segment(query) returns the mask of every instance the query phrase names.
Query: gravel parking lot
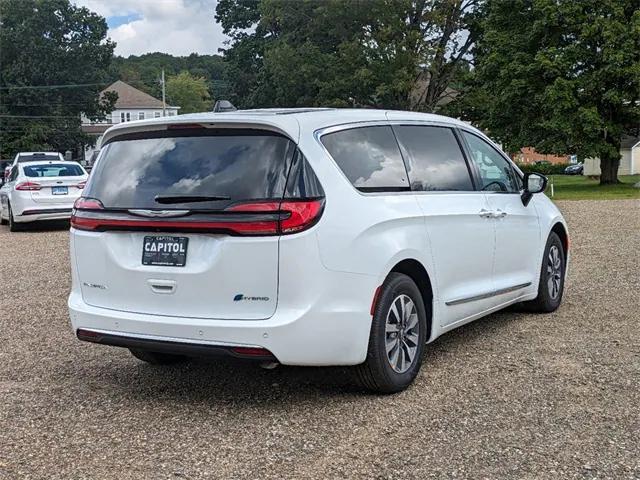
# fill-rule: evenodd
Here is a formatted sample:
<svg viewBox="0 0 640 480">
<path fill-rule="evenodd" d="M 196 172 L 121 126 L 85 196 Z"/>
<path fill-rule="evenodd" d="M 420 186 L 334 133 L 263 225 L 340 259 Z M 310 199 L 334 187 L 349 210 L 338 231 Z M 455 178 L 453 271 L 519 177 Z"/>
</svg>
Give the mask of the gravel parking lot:
<svg viewBox="0 0 640 480">
<path fill-rule="evenodd" d="M 65 301 L 69 287 L 67 232 L 63 229 L 12 233 L 0 226 L 0 478 L 152 478 L 571 478 L 640 478 L 640 200 L 622 201 L 575 201 L 560 204 L 571 228 L 573 264 L 564 303 L 558 312 L 545 316 L 510 312 L 495 314 L 444 336 L 428 347 L 422 371 L 412 389 L 394 396 L 376 396 L 353 390 L 343 369 L 279 368 L 270 372 L 237 361 L 195 362 L 173 367 L 154 367 L 138 362 L 126 350 L 77 342 L 69 328 Z"/>
</svg>

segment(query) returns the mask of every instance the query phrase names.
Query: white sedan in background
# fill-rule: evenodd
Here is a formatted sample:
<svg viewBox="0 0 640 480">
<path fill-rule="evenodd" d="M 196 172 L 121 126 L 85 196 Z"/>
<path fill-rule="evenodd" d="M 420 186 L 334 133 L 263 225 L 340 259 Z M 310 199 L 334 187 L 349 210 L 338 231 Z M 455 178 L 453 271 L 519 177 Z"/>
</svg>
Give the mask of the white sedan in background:
<svg viewBox="0 0 640 480">
<path fill-rule="evenodd" d="M 75 201 L 81 194 L 87 180 L 88 175 L 82 166 L 75 162 L 67 161 L 33 161 L 13 164 L 8 180 L 0 190 L 0 220 L 2 224 L 9 224 L 10 231 L 18 231 L 25 223 L 38 221 L 66 219 L 70 218 L 73 205 Z"/>
</svg>

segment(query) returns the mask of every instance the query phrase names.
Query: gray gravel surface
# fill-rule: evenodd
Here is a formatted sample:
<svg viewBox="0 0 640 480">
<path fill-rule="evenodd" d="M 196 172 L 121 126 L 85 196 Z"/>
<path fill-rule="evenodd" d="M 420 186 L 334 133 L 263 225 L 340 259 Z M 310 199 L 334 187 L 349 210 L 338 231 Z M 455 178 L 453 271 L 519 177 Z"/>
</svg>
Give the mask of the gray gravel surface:
<svg viewBox="0 0 640 480">
<path fill-rule="evenodd" d="M 167 478 L 532 478 L 640 478 L 640 201 L 579 201 L 560 203 L 572 230 L 573 267 L 563 306 L 553 315 L 501 312 L 445 335 L 428 347 L 422 373 L 409 391 L 393 396 L 377 396 L 354 390 L 342 369 L 279 368 L 270 372 L 237 361 L 195 362 L 180 366 L 154 367 L 137 361 L 124 350 L 81 343 L 74 338 L 67 322 L 66 297 L 69 289 L 68 232 L 44 230 L 10 234 L 6 227 L 0 227 L 0 478 L 162 479 Z"/>
</svg>

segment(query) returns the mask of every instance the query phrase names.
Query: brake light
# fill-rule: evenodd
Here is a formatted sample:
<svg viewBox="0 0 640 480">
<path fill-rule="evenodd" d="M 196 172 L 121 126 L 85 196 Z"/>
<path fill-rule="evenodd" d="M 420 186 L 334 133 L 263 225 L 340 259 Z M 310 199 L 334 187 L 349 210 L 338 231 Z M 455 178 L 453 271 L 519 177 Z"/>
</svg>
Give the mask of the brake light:
<svg viewBox="0 0 640 480">
<path fill-rule="evenodd" d="M 225 210 L 239 215 L 220 214 L 219 219 L 203 220 L 193 218 L 177 219 L 127 218 L 126 213 L 106 211 L 99 213 L 91 214 L 91 211 L 104 210 L 102 203 L 96 199 L 81 197 L 75 202 L 70 225 L 76 229 L 92 231 L 119 230 L 150 230 L 207 232 L 219 231 L 234 235 L 272 235 L 296 233 L 312 226 L 320 217 L 324 203 L 323 199 L 275 202 L 271 201 L 255 202 L 248 202 L 235 205 Z"/>
<path fill-rule="evenodd" d="M 314 224 L 320 216 L 324 203 L 324 199 L 316 199 L 314 200 L 297 201 L 269 202 L 252 202 L 235 205 L 227 209 L 227 211 L 242 212 L 280 212 L 281 216 L 279 223 L 279 231 L 283 234 L 288 234 L 302 231 Z"/>
<path fill-rule="evenodd" d="M 99 200 L 91 198 L 83 197 L 79 197 L 74 203 L 73 208 L 79 210 L 103 210 L 104 208 L 103 204 Z"/>
<path fill-rule="evenodd" d="M 38 191 L 42 189 L 41 185 L 35 182 L 32 182 L 28 181 L 26 182 L 22 182 L 16 185 L 14 189 L 21 191 Z"/>
</svg>

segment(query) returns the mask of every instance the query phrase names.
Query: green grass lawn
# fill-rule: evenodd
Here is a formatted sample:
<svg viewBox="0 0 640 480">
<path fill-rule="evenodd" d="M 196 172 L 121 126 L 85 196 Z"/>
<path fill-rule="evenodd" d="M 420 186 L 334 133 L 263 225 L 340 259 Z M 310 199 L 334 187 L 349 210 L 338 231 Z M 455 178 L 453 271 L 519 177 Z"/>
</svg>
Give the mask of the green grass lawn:
<svg viewBox="0 0 640 480">
<path fill-rule="evenodd" d="M 549 177 L 549 186 L 547 187 L 546 194 L 554 200 L 574 200 L 591 199 L 595 200 L 640 198 L 640 189 L 632 187 L 635 183 L 640 182 L 640 175 L 623 176 L 619 177 L 622 184 L 601 186 L 599 184 L 599 180 L 593 180 L 583 176 L 553 175 Z M 551 181 L 554 185 L 554 196 L 551 197 Z"/>
</svg>

